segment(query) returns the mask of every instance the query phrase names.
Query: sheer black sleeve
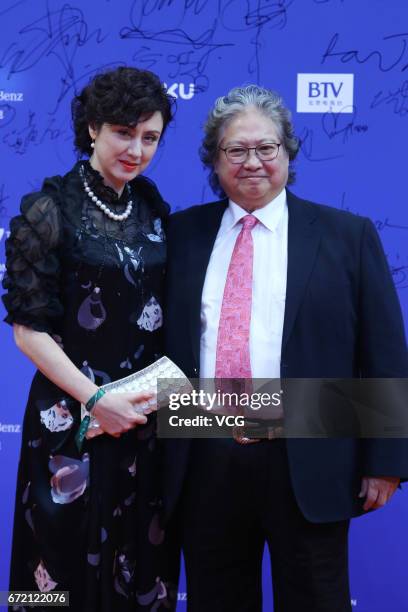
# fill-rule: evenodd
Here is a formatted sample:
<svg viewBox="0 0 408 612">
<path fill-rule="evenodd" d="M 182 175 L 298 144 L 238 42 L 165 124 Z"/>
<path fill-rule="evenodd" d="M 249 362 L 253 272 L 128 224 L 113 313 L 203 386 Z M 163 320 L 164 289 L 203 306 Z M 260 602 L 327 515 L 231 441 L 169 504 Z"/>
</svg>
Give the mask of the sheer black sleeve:
<svg viewBox="0 0 408 612">
<path fill-rule="evenodd" d="M 53 333 L 56 323 L 64 312 L 59 293 L 60 267 L 59 247 L 62 236 L 62 221 L 60 209 L 53 196 L 45 192 L 28 194 L 22 199 L 21 214 L 13 218 L 10 225 L 10 236 L 6 243 L 6 274 L 2 285 L 7 292 L 2 298 L 8 314 L 4 320 L 8 323 L 19 323 L 38 331 Z"/>
</svg>

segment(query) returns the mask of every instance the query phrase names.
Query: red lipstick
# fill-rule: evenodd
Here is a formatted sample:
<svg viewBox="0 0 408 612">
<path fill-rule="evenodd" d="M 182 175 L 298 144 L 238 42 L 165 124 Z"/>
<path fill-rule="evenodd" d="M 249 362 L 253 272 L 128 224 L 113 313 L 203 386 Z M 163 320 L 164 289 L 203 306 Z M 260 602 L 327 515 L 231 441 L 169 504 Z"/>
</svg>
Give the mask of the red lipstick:
<svg viewBox="0 0 408 612">
<path fill-rule="evenodd" d="M 123 167 L 127 172 L 131 172 L 135 170 L 137 168 L 138 164 L 130 162 L 123 160 L 119 160 L 119 161 Z"/>
</svg>

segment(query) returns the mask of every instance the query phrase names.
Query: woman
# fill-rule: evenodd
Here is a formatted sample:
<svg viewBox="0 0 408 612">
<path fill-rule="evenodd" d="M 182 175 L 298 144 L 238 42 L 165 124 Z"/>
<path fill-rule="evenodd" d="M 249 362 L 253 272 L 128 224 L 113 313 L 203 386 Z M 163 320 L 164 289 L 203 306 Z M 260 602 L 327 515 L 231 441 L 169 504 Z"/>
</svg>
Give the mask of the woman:
<svg viewBox="0 0 408 612">
<path fill-rule="evenodd" d="M 98 394 L 99 386 L 147 366 L 162 354 L 162 286 L 165 258 L 165 240 L 161 223 L 169 211 L 152 181 L 140 176 L 152 159 L 172 114 L 170 99 L 156 75 L 149 72 L 124 67 L 96 76 L 72 103 L 76 149 L 91 158 L 78 162 L 68 174 L 46 179 L 40 192 L 23 197 L 20 216 L 13 218 L 7 248 L 7 275 L 3 284 L 9 292 L 3 297 L 17 345 L 39 368 L 33 380 L 25 416 L 17 492 L 11 570 L 11 590 L 70 591 L 70 609 L 87 612 L 150 610 L 169 607 L 167 590 L 158 573 L 158 557 L 163 537 L 156 520 L 159 507 L 155 482 L 154 419 L 135 412 L 135 407 L 149 399 L 145 394 Z M 81 403 L 91 409 L 105 434 L 77 446 Z"/>
</svg>

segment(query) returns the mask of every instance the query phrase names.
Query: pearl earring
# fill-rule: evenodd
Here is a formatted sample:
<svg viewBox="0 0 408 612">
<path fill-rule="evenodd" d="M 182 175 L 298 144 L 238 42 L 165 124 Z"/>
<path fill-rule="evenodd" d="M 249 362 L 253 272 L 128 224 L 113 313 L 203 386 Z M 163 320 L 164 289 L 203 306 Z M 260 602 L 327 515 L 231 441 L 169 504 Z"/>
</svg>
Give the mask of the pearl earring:
<svg viewBox="0 0 408 612">
<path fill-rule="evenodd" d="M 91 145 L 91 147 L 93 150 L 95 146 L 95 142 L 93 141 L 92 141 L 90 147 Z"/>
</svg>

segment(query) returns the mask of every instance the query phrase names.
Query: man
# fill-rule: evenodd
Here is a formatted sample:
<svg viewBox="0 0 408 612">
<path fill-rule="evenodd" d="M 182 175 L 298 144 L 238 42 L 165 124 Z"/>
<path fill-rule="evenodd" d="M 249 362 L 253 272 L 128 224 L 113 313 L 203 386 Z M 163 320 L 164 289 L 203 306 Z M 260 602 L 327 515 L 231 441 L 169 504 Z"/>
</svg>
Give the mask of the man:
<svg viewBox="0 0 408 612">
<path fill-rule="evenodd" d="M 167 353 L 189 377 L 296 378 L 344 378 L 407 377 L 408 359 L 399 303 L 377 234 L 370 220 L 299 199 L 285 188 L 293 179 L 292 164 L 298 149 L 289 113 L 276 93 L 252 85 L 235 89 L 216 101 L 206 123 L 201 157 L 210 170 L 210 185 L 227 197 L 217 202 L 191 208 L 171 216 L 168 232 L 169 254 L 166 332 Z M 177 522 L 185 558 L 189 609 L 194 612 L 261 611 L 261 561 L 265 542 L 269 548 L 272 563 L 275 612 L 343 612 L 351 610 L 348 578 L 347 537 L 349 518 L 384 505 L 397 489 L 399 478 L 408 476 L 408 446 L 405 440 L 335 438 L 327 439 L 261 439 L 249 444 L 245 436 L 232 439 L 169 440 L 165 445 L 165 509 L 170 528 Z"/>
</svg>

